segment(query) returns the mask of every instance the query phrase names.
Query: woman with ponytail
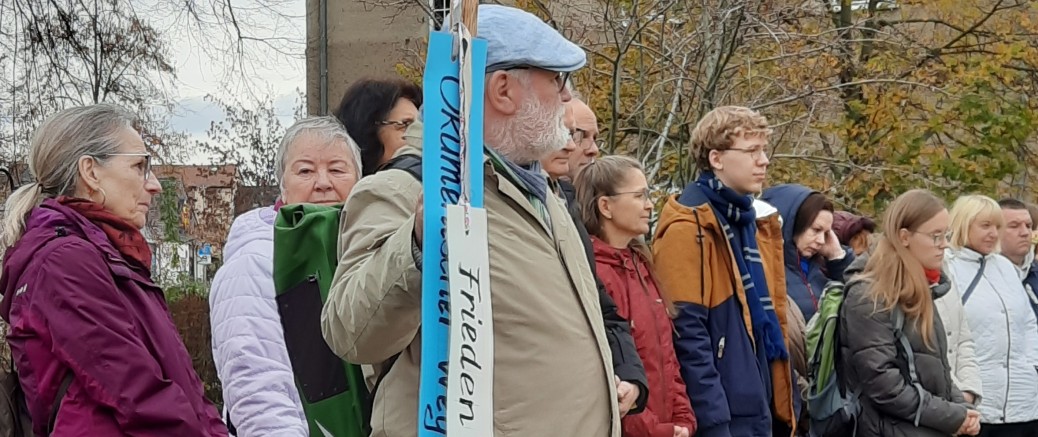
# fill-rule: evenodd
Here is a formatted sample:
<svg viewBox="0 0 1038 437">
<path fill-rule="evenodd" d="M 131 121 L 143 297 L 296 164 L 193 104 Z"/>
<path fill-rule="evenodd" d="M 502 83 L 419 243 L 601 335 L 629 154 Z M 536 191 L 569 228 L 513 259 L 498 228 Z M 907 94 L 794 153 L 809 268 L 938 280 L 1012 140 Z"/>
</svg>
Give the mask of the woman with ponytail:
<svg viewBox="0 0 1038 437">
<path fill-rule="evenodd" d="M 0 237 L 4 248 L 0 314 L 10 325 L 8 340 L 36 435 L 102 436 L 133 435 L 224 436 L 228 434 L 214 406 L 204 398 L 202 385 L 169 314 L 163 293 L 151 280 L 151 250 L 141 232 L 152 201 L 162 188 L 150 168 L 151 156 L 135 127 L 135 116 L 116 105 L 100 104 L 67 109 L 49 117 L 34 133 L 28 157 L 28 167 L 37 180 L 16 190 L 8 199 Z"/>
<path fill-rule="evenodd" d="M 631 329 L 637 351 L 644 365 L 649 387 L 647 403 L 643 412 L 622 417 L 622 433 L 623 437 L 688 437 L 696 434 L 697 424 L 675 354 L 672 338 L 674 329 L 671 317 L 674 308 L 660 291 L 649 248 L 638 239 L 649 232 L 649 220 L 653 205 L 645 176 L 639 161 L 629 157 L 615 155 L 602 158 L 584 168 L 577 177 L 575 187 L 583 221 L 591 235 L 597 272 L 607 292 L 616 303 L 619 315 L 630 321 Z"/>
<path fill-rule="evenodd" d="M 845 301 L 840 311 L 838 373 L 843 386 L 860 390 L 861 411 L 856 427 L 858 437 L 943 436 L 976 435 L 980 430 L 980 417 L 953 382 L 947 355 L 947 341 L 943 324 L 935 309 L 934 299 L 949 292 L 951 285 L 941 268 L 949 231 L 949 214 L 940 200 L 926 190 L 912 190 L 900 196 L 890 204 L 883 222 L 883 234 L 872 256 L 857 259 L 845 272 L 851 279 L 847 284 Z M 903 338 L 907 340 L 912 350 L 905 351 Z M 912 381 L 913 369 L 918 383 Z"/>
</svg>

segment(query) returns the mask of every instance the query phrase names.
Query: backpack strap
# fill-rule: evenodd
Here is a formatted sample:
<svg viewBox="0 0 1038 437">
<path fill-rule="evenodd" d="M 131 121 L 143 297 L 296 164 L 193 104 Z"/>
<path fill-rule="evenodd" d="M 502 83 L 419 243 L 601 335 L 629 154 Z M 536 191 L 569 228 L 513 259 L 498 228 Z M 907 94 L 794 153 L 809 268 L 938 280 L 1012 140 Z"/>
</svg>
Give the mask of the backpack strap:
<svg viewBox="0 0 1038 437">
<path fill-rule="evenodd" d="M 928 393 L 924 389 L 919 381 L 914 358 L 914 354 L 909 339 L 904 334 L 903 330 L 905 318 L 904 314 L 900 307 L 895 306 L 893 312 L 895 335 L 905 353 L 908 365 L 910 382 L 916 390 L 919 397 L 919 401 L 914 418 L 914 423 L 917 428 L 920 422 L 922 409 L 924 404 L 923 399 Z"/>
<path fill-rule="evenodd" d="M 986 258 L 982 257 L 979 263 L 979 268 L 976 274 L 962 296 L 962 303 L 965 304 L 966 303 L 976 287 L 978 285 L 979 281 L 983 275 L 986 265 Z"/>
<path fill-rule="evenodd" d="M 416 180 L 421 181 L 422 179 L 422 159 L 420 155 L 408 154 L 405 153 L 397 156 L 391 159 L 378 168 L 376 172 L 392 169 L 396 169 L 405 171 L 413 176 Z"/>
<path fill-rule="evenodd" d="M 54 429 L 59 409 L 62 402 L 73 380 L 73 374 L 71 370 L 66 372 L 66 373 L 56 393 L 55 399 L 53 401 L 47 428 L 47 435 L 50 436 Z"/>
</svg>

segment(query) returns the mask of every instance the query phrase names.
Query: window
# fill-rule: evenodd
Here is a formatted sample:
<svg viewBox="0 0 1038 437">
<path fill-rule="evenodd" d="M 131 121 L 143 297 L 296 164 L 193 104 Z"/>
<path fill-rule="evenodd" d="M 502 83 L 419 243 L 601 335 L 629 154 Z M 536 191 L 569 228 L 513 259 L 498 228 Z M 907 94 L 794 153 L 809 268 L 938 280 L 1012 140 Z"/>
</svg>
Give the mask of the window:
<svg viewBox="0 0 1038 437">
<path fill-rule="evenodd" d="M 430 26 L 431 30 L 440 30 L 444 20 L 450 12 L 451 4 L 451 0 L 429 0 L 429 4 L 432 11 L 432 19 L 430 22 Z"/>
</svg>

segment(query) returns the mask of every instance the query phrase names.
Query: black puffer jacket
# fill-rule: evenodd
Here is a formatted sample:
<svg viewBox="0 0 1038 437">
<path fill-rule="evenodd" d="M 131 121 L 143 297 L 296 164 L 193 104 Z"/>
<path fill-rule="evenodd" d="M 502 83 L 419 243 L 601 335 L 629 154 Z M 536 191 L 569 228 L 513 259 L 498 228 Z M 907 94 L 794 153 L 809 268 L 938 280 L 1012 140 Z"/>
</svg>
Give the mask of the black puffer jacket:
<svg viewBox="0 0 1038 437">
<path fill-rule="evenodd" d="M 840 313 L 840 334 L 842 366 L 839 371 L 846 387 L 857 387 L 861 389 L 861 412 L 858 425 L 858 437 L 927 437 L 952 436 L 966 419 L 968 406 L 961 393 L 951 380 L 951 370 L 946 357 L 947 342 L 939 314 L 934 314 L 934 332 L 936 336 L 936 351 L 927 348 L 912 319 L 906 317 L 903 331 L 912 346 L 918 377 L 924 391 L 922 397 L 910 383 L 907 358 L 894 334 L 894 318 L 890 311 L 877 310 L 867 293 L 871 283 L 855 278 L 848 282 L 846 299 Z M 950 288 L 948 280 L 942 275 L 941 281 L 933 287 L 935 298 L 947 293 Z M 847 271 L 848 277 L 862 271 L 867 258 L 861 257 Z M 918 428 L 913 424 L 921 402 Z"/>
</svg>

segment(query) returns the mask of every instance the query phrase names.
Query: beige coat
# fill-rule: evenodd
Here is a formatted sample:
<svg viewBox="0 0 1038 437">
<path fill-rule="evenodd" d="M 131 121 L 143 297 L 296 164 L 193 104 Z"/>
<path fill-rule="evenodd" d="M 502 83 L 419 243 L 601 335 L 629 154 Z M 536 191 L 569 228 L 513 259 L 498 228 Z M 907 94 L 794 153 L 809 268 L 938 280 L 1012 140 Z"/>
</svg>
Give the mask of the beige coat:
<svg viewBox="0 0 1038 437">
<path fill-rule="evenodd" d="M 561 199 L 550 197 L 548 205 L 554 237 L 545 232 L 538 215 L 520 190 L 485 164 L 485 204 L 488 214 L 491 289 L 494 320 L 494 424 L 496 437 L 559 436 L 620 436 L 620 428 L 610 353 L 602 321 L 599 299 L 581 240 Z M 323 333 L 332 350 L 350 362 L 365 364 L 381 363 L 395 354 L 400 353 L 376 394 L 372 421 L 373 437 L 416 436 L 420 351 L 420 274 L 412 259 L 413 214 L 422 185 L 405 171 L 384 171 L 360 180 L 347 201 L 341 225 L 340 260 L 322 316 Z M 415 149 L 405 148 L 402 153 L 417 153 Z"/>
</svg>

